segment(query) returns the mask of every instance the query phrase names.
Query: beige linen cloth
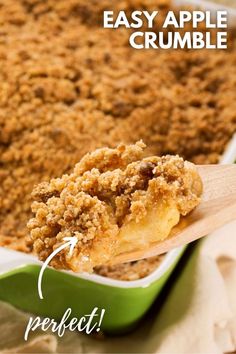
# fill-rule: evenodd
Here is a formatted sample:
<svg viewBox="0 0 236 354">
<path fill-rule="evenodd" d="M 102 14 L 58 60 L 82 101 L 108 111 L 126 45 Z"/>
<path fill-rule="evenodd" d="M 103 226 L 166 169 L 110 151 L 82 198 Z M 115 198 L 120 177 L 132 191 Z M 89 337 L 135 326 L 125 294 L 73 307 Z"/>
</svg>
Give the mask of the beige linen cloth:
<svg viewBox="0 0 236 354">
<path fill-rule="evenodd" d="M 0 353 L 124 353 L 165 353 L 194 354 L 202 353 L 206 354 L 229 353 L 236 351 L 236 222 L 233 222 L 207 238 L 198 245 L 185 266 L 180 273 L 169 294 L 158 313 L 154 313 L 154 317 L 147 319 L 134 333 L 121 337 L 101 339 L 96 339 L 77 333 L 67 332 L 63 338 L 59 339 L 51 333 L 31 333 L 28 343 L 24 342 L 23 336 L 29 316 L 15 309 L 8 304 L 0 303 Z"/>
</svg>

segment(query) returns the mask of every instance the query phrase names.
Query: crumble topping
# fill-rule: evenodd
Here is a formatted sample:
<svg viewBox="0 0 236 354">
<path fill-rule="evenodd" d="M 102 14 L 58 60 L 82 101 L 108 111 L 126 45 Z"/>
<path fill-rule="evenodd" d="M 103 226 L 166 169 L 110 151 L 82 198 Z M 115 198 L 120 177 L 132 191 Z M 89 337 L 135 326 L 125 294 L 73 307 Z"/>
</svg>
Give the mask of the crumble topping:
<svg viewBox="0 0 236 354">
<path fill-rule="evenodd" d="M 137 280 L 143 278 L 147 276 L 155 270 L 161 263 L 165 256 L 166 255 L 158 255 L 160 256 L 150 257 L 150 258 L 137 261 L 124 263 L 116 265 L 110 266 L 105 266 L 95 267 L 94 272 L 100 275 L 107 277 L 118 280 L 132 281 Z"/>
<path fill-rule="evenodd" d="M 131 11 L 138 6 L 142 10 L 159 10 L 159 15 L 164 17 L 166 12 L 174 9 L 170 0 L 90 0 L 69 0 L 65 1 L 51 0 L 8 0 L 1 2 L 0 11 L 1 34 L 0 47 L 0 77 L 2 83 L 0 93 L 0 245 L 24 252 L 32 251 L 27 244 L 27 233 L 26 224 L 31 216 L 31 193 L 34 185 L 72 171 L 75 164 L 84 154 L 102 146 L 114 147 L 121 142 L 129 144 L 143 138 L 148 144 L 147 155 L 179 154 L 184 158 L 197 164 L 217 163 L 226 146 L 236 129 L 235 50 L 235 29 L 228 29 L 228 50 L 221 51 L 209 50 L 134 51 L 128 44 L 129 31 L 101 29 L 103 9 Z"/>
<path fill-rule="evenodd" d="M 82 159 L 75 167 L 72 173 L 50 181 L 37 186 L 33 192 L 34 201 L 32 208 L 35 217 L 30 220 L 28 224 L 34 249 L 41 260 L 45 260 L 53 250 L 61 245 L 65 237 L 76 237 L 78 241 L 72 257 L 68 257 L 68 250 L 64 250 L 54 257 L 51 263 L 54 267 L 70 269 L 77 271 L 91 271 L 96 266 L 107 264 L 119 247 L 120 238 L 127 238 L 121 233 L 125 226 L 131 226 L 131 222 L 139 226 L 149 212 L 154 209 L 157 204 L 168 208 L 173 205 L 180 215 L 186 215 L 199 203 L 202 190 L 202 183 L 193 164 L 185 161 L 178 156 L 166 156 L 160 157 L 154 156 L 143 158 L 145 145 L 141 140 L 134 145 L 128 145 L 120 144 L 116 149 L 102 148 L 86 155 Z"/>
</svg>

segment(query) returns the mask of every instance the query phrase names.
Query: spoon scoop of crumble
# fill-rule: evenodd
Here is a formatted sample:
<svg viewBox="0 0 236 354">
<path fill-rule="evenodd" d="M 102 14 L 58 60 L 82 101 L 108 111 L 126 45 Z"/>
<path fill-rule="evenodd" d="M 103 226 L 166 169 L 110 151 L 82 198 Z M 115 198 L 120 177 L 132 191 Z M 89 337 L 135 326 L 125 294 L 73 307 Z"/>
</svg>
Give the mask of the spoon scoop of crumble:
<svg viewBox="0 0 236 354">
<path fill-rule="evenodd" d="M 33 217 L 28 224 L 30 232 L 30 242 L 39 259 L 44 261 L 52 252 L 63 244 L 65 237 L 76 237 L 77 241 L 72 256 L 66 248 L 55 255 L 50 265 L 56 268 L 69 269 L 78 272 L 86 271 L 91 273 L 94 267 L 109 264 L 113 261 L 119 261 L 123 256 L 138 253 L 140 258 L 141 252 L 148 252 L 151 246 L 168 238 L 173 228 L 200 203 L 203 187 L 201 178 L 196 167 L 178 156 L 169 155 L 160 157 L 155 156 L 145 157 L 145 144 L 140 141 L 133 145 L 119 145 L 116 149 L 105 148 L 99 149 L 84 156 L 71 173 L 36 186 L 32 194 L 34 201 L 32 205 Z"/>
<path fill-rule="evenodd" d="M 193 241 L 205 236 L 231 221 L 236 219 L 236 165 L 204 165 L 202 166 L 196 166 L 200 176 L 202 178 L 204 189 L 201 202 L 197 208 L 186 216 L 182 218 L 178 224 L 172 230 L 167 238 L 159 242 L 154 242 L 146 249 L 122 253 L 113 258 L 111 264 L 113 265 L 151 257 L 160 255 L 171 250 L 171 249 L 185 245 Z"/>
</svg>

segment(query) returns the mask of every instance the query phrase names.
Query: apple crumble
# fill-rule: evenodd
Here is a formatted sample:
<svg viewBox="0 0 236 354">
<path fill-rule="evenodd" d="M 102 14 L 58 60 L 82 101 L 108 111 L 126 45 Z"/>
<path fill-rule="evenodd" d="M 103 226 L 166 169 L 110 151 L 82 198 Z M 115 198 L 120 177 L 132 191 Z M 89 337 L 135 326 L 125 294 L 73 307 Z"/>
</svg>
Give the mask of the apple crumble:
<svg viewBox="0 0 236 354">
<path fill-rule="evenodd" d="M 102 148 L 86 155 L 76 165 L 72 173 L 39 185 L 33 190 L 33 197 L 35 201 L 32 206 L 32 210 L 35 216 L 28 223 L 34 250 L 41 260 L 45 260 L 52 252 L 62 244 L 65 237 L 76 237 L 77 241 L 72 257 L 68 252 L 68 248 L 63 250 L 55 256 L 51 263 L 53 267 L 69 269 L 76 271 L 92 271 L 95 266 L 106 265 L 113 256 L 128 251 L 146 248 L 150 243 L 162 240 L 168 236 L 172 228 L 179 223 L 180 217 L 186 215 L 198 205 L 202 191 L 202 183 L 194 165 L 177 156 L 149 157 L 143 159 L 145 144 L 140 141 L 133 145 L 119 145 L 116 149 Z"/>
<path fill-rule="evenodd" d="M 165 256 L 165 254 L 157 256 L 148 258 L 149 259 L 144 259 L 136 261 L 130 262 L 114 265 L 108 265 L 96 267 L 94 268 L 94 272 L 102 276 L 103 276 L 118 280 L 131 281 L 137 280 L 143 278 L 147 276 L 151 273 L 156 270 L 163 260 Z"/>
<path fill-rule="evenodd" d="M 228 50 L 199 50 L 135 51 L 128 43 L 130 32 L 124 29 L 112 30 L 102 28 L 102 15 L 104 10 L 132 12 L 135 8 L 149 11 L 158 10 L 160 18 L 173 8 L 170 0 L 65 0 L 0 0 L 0 77 L 1 81 L 0 94 L 0 245 L 25 252 L 32 252 L 27 243 L 27 222 L 31 216 L 31 193 L 34 185 L 72 171 L 75 164 L 87 153 L 103 146 L 114 147 L 121 143 L 130 144 L 142 139 L 148 144 L 146 155 L 178 154 L 184 158 L 195 163 L 217 163 L 228 142 L 236 130 L 236 115 L 235 64 L 236 52 L 235 29 L 228 30 Z"/>
</svg>

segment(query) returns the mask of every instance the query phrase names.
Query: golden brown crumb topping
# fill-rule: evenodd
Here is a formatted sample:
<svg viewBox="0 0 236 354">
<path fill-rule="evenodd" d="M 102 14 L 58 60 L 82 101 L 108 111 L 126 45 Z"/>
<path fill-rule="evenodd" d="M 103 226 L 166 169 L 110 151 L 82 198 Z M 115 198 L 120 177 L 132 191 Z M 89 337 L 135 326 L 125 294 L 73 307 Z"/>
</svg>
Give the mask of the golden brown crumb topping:
<svg viewBox="0 0 236 354">
<path fill-rule="evenodd" d="M 146 259 L 140 260 L 138 261 L 125 263 L 113 266 L 101 266 L 94 269 L 95 273 L 99 274 L 99 275 L 119 280 L 132 281 L 137 280 L 143 278 L 147 276 L 155 270 L 161 263 L 166 255 L 161 255 L 159 256 L 153 257 Z"/>
<path fill-rule="evenodd" d="M 39 255 L 40 259 L 45 260 L 53 250 L 60 246 L 65 237 L 76 237 L 78 241 L 72 257 L 68 257 L 68 250 L 63 251 L 55 257 L 51 264 L 59 268 L 68 268 L 75 271 L 90 270 L 96 265 L 106 264 L 114 253 L 116 244 L 119 240 L 118 234 L 122 227 L 132 221 L 139 223 L 145 216 L 160 200 L 168 205 L 169 200 L 174 201 L 176 207 L 181 215 L 186 215 L 199 203 L 202 190 L 201 181 L 193 165 L 176 156 L 151 157 L 143 158 L 145 145 L 141 141 L 133 145 L 119 145 L 116 149 L 103 148 L 86 155 L 75 167 L 73 173 L 40 185 L 33 191 L 34 201 L 32 208 L 35 217 L 28 223 L 35 252 Z"/>
<path fill-rule="evenodd" d="M 168 51 L 136 51 L 128 45 L 129 31 L 102 29 L 102 10 L 124 10 L 129 12 L 136 8 L 143 10 L 159 10 L 161 16 L 171 9 L 170 0 L 65 0 L 8 0 L 1 1 L 0 12 L 0 78 L 1 82 L 0 95 L 0 245 L 8 245 L 13 248 L 26 251 L 26 223 L 30 216 L 31 194 L 34 185 L 72 171 L 74 165 L 84 154 L 102 146 L 114 147 L 121 142 L 129 144 L 141 139 L 148 143 L 148 155 L 180 154 L 184 158 L 197 163 L 216 163 L 236 128 L 235 52 L 235 41 L 230 42 L 230 37 L 235 38 L 235 31 L 229 32 L 229 49 L 224 51 L 205 50 L 193 51 L 172 50 Z"/>
</svg>

